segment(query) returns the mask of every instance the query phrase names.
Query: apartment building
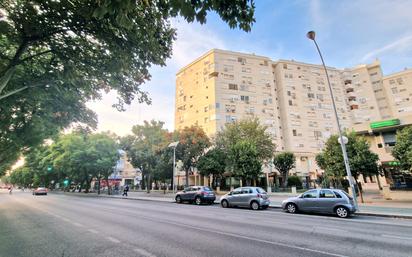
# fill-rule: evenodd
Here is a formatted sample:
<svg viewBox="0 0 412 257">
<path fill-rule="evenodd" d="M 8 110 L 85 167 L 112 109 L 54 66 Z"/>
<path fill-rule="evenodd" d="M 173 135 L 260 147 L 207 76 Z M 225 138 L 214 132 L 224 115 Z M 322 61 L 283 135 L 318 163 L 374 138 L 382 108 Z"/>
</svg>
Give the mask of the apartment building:
<svg viewBox="0 0 412 257">
<path fill-rule="evenodd" d="M 268 57 L 222 50 L 213 49 L 180 70 L 176 77 L 176 95 L 175 126 L 177 130 L 196 124 L 202 127 L 211 138 L 228 123 L 250 117 L 258 117 L 263 125 L 267 125 L 278 151 L 293 151 L 297 157 L 296 167 L 293 172 L 302 177 L 315 178 L 320 169 L 316 166 L 315 157 L 322 149 L 327 139 L 338 131 L 327 81 L 323 66 L 285 60 L 272 61 Z M 362 128 L 373 122 L 404 115 L 412 114 L 412 106 L 409 102 L 412 95 L 412 69 L 384 77 L 378 60 L 371 64 L 345 69 L 327 68 L 342 129 Z"/>
<path fill-rule="evenodd" d="M 384 109 L 389 113 L 389 117 L 402 117 L 412 115 L 412 69 L 405 69 L 404 71 L 398 72 L 390 75 L 383 78 L 383 89 L 386 94 L 387 102 L 387 107 L 389 107 Z"/>
</svg>

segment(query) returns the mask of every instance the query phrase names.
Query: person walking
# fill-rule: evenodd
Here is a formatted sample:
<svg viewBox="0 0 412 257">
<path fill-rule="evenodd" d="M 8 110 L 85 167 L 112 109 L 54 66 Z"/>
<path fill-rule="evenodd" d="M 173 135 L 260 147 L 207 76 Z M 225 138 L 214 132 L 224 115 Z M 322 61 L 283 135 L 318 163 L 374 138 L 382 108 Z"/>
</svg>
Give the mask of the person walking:
<svg viewBox="0 0 412 257">
<path fill-rule="evenodd" d="M 128 196 L 129 186 L 127 183 L 126 186 L 124 188 L 122 196 L 126 196 L 127 197 Z"/>
</svg>

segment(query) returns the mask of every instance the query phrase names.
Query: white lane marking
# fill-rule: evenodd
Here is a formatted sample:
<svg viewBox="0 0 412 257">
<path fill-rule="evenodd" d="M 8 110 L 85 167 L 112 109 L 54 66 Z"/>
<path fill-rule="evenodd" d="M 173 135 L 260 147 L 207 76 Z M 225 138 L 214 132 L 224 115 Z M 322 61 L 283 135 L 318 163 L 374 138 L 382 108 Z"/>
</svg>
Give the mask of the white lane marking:
<svg viewBox="0 0 412 257">
<path fill-rule="evenodd" d="M 157 222 L 170 224 L 173 225 L 179 226 L 186 227 L 197 230 L 207 232 L 238 238 L 240 238 L 252 241 L 264 243 L 272 245 L 280 246 L 294 249 L 318 253 L 331 256 L 343 257 L 346 255 L 342 255 L 328 252 L 319 250 L 312 249 L 304 247 L 296 246 L 284 243 L 270 241 L 262 239 L 250 237 L 232 233 L 220 231 L 204 228 L 194 226 L 170 221 L 160 221 L 158 220 Z M 148 220 L 150 218 L 144 217 Z"/>
<path fill-rule="evenodd" d="M 382 237 L 392 238 L 399 239 L 408 240 L 412 240 L 412 237 L 406 237 L 394 235 L 384 234 L 382 234 Z"/>
<path fill-rule="evenodd" d="M 137 248 L 133 249 L 133 250 L 141 255 L 142 255 L 146 257 L 156 257 L 156 255 L 154 255 L 147 251 L 143 249 L 140 248 Z"/>
<path fill-rule="evenodd" d="M 88 229 L 88 231 L 94 234 L 98 234 L 98 231 L 97 231 L 93 229 Z"/>
<path fill-rule="evenodd" d="M 120 240 L 117 239 L 110 236 L 106 237 L 108 240 L 114 243 L 120 243 Z"/>
<path fill-rule="evenodd" d="M 72 222 L 73 225 L 79 227 L 85 227 L 81 224 L 76 222 Z"/>
</svg>

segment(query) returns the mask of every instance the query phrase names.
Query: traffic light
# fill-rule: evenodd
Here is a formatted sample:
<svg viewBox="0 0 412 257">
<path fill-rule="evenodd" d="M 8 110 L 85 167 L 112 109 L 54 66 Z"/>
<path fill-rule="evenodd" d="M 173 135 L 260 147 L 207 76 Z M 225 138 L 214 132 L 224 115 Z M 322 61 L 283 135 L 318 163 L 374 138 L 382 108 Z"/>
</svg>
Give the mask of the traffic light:
<svg viewBox="0 0 412 257">
<path fill-rule="evenodd" d="M 53 168 L 51 167 L 53 166 L 48 166 L 47 171 L 50 172 L 51 172 Z"/>
<path fill-rule="evenodd" d="M 64 183 L 64 186 L 68 186 L 69 182 L 68 178 L 67 180 L 66 178 L 63 183 Z"/>
</svg>

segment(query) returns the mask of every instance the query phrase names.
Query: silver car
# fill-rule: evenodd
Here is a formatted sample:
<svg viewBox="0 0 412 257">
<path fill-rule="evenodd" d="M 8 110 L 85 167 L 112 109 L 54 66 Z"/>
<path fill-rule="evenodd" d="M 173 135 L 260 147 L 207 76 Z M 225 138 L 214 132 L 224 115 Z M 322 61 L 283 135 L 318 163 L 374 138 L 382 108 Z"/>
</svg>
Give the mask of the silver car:
<svg viewBox="0 0 412 257">
<path fill-rule="evenodd" d="M 332 214 L 336 214 L 338 217 L 345 218 L 349 217 L 351 214 L 357 212 L 354 203 L 353 198 L 348 195 L 345 191 L 336 189 L 314 189 L 305 192 L 300 195 L 296 197 L 292 197 L 287 199 L 282 202 L 282 208 L 290 213 L 295 213 L 299 211 L 306 212 L 311 212 Z"/>
<path fill-rule="evenodd" d="M 221 197 L 220 202 L 222 207 L 226 208 L 238 206 L 239 207 L 248 207 L 254 210 L 263 209 L 269 208 L 270 201 L 266 191 L 259 187 L 241 187 L 237 188 Z"/>
</svg>

